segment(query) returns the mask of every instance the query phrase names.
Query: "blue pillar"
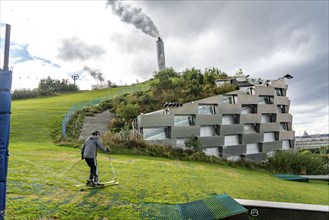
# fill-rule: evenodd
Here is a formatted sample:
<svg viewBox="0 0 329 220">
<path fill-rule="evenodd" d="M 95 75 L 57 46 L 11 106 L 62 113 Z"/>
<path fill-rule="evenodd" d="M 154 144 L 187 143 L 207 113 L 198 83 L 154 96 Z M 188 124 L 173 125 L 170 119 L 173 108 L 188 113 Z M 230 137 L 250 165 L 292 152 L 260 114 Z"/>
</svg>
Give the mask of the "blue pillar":
<svg viewBox="0 0 329 220">
<path fill-rule="evenodd" d="M 10 25 L 6 24 L 6 32 L 5 47 L 4 54 L 5 52 L 4 61 L 4 68 L 0 70 L 0 220 L 2 220 L 5 218 L 6 196 L 6 185 L 8 169 L 8 161 L 9 153 L 8 148 L 9 144 L 10 124 L 11 99 L 12 74 L 8 67 L 9 54 L 10 34 Z"/>
</svg>

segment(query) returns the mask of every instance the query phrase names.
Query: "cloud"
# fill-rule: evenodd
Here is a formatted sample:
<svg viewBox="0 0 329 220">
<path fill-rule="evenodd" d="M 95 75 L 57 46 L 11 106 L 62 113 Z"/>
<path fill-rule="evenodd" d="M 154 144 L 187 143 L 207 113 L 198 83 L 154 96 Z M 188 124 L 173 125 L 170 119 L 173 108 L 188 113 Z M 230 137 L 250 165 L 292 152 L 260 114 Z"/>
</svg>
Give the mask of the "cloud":
<svg viewBox="0 0 329 220">
<path fill-rule="evenodd" d="M 157 67 L 155 39 L 148 36 L 131 24 L 142 20 L 133 20 L 129 13 L 145 13 L 161 32 L 161 37 L 164 42 L 166 65 L 178 71 L 194 67 L 200 69 L 214 67 L 232 75 L 240 68 L 252 78 L 276 79 L 288 73 L 295 77 L 288 81 L 288 92 L 297 135 L 306 130 L 310 133 L 320 131 L 319 124 L 324 123 L 320 129 L 327 131 L 328 123 L 324 116 L 328 114 L 328 39 L 328 1 L 156 1 L 120 1 L 130 11 L 115 14 L 106 4 L 107 0 L 102 1 L 1 1 L 1 22 L 12 24 L 12 41 L 16 42 L 14 66 L 15 74 L 26 76 L 32 73 L 38 79 L 46 73 L 56 77 L 68 77 L 69 73 L 80 71 L 86 66 L 103 73 L 105 79 L 118 84 L 127 84 L 150 79 Z M 86 72 L 77 82 L 80 87 L 90 89 L 95 80 Z M 118 4 L 119 0 L 111 3 Z M 312 122 L 311 118 L 318 119 Z M 126 17 L 125 21 L 119 20 Z"/>
<path fill-rule="evenodd" d="M 64 39 L 61 41 L 61 45 L 58 49 L 58 56 L 57 56 L 59 59 L 67 61 L 78 60 L 84 61 L 93 58 L 91 59 L 96 59 L 102 55 L 105 54 L 105 50 L 101 47 L 96 45 L 89 45 L 80 40 L 80 39 L 76 37 L 71 37 L 73 38 Z"/>
</svg>

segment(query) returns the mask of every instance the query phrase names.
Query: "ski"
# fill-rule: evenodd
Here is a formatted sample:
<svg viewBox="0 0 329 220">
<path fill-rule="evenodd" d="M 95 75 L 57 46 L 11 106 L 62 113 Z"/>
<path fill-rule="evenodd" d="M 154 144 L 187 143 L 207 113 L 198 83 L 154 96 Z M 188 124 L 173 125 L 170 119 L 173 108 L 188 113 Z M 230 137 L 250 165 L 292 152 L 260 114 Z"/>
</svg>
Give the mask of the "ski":
<svg viewBox="0 0 329 220">
<path fill-rule="evenodd" d="M 103 188 L 111 186 L 114 186 L 120 184 L 117 182 L 108 182 L 104 183 L 101 183 L 105 185 L 101 186 L 87 186 L 86 184 L 84 188 L 80 188 L 80 191 L 83 191 L 95 189 Z"/>
<path fill-rule="evenodd" d="M 111 181 L 101 183 L 104 184 L 109 184 L 117 182 L 115 180 L 111 180 Z M 87 186 L 91 187 L 91 186 L 84 184 L 77 184 L 79 185 L 75 185 L 75 187 L 80 187 Z"/>
</svg>

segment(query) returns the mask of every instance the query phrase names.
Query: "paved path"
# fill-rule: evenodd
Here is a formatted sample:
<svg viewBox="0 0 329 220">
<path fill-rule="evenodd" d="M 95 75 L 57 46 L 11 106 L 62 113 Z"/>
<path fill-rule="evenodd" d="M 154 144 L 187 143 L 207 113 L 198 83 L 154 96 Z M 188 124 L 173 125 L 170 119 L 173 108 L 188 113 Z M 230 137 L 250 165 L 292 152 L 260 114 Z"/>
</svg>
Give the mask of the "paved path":
<svg viewBox="0 0 329 220">
<path fill-rule="evenodd" d="M 104 112 L 99 114 L 95 114 L 95 116 L 86 116 L 84 119 L 83 126 L 81 130 L 79 139 L 86 139 L 91 134 L 92 130 L 97 130 L 101 132 L 101 134 L 103 134 L 107 131 L 109 130 L 109 126 L 110 122 L 115 116 L 115 114 L 114 114 L 109 111 L 104 111 Z"/>
</svg>

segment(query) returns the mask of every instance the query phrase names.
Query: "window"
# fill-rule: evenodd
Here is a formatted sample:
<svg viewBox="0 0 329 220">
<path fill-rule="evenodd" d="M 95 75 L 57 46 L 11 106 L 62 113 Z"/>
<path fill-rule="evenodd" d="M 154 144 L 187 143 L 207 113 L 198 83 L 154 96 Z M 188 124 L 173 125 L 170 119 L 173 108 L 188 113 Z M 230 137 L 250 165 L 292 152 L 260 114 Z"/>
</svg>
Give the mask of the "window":
<svg viewBox="0 0 329 220">
<path fill-rule="evenodd" d="M 194 116 L 192 115 L 180 115 L 176 116 L 175 114 L 174 119 L 174 125 L 177 126 L 188 126 L 195 125 L 195 123 Z"/>
<path fill-rule="evenodd" d="M 200 135 L 201 137 L 210 136 L 214 136 L 214 127 L 212 126 L 201 126 L 200 129 Z"/>
<path fill-rule="evenodd" d="M 255 154 L 260 152 L 259 149 L 259 144 L 257 143 L 249 143 L 251 144 L 247 144 L 246 147 L 246 154 Z"/>
<path fill-rule="evenodd" d="M 287 106 L 283 105 L 279 105 L 277 106 L 278 112 L 279 113 L 287 113 Z"/>
<path fill-rule="evenodd" d="M 273 104 L 273 98 L 275 97 L 269 96 L 259 96 L 258 99 L 258 103 L 261 104 Z"/>
<path fill-rule="evenodd" d="M 256 105 L 242 105 L 241 114 L 252 114 L 257 113 L 257 109 Z"/>
<path fill-rule="evenodd" d="M 283 140 L 282 143 L 282 149 L 285 150 L 290 149 L 290 141 L 288 140 Z"/>
<path fill-rule="evenodd" d="M 244 87 L 240 88 L 240 91 L 248 95 L 254 95 L 255 93 L 255 89 L 252 87 Z"/>
<path fill-rule="evenodd" d="M 168 134 L 168 129 L 166 128 L 143 128 L 144 139 L 147 140 L 153 140 L 166 139 L 166 138 Z"/>
<path fill-rule="evenodd" d="M 261 117 L 261 123 L 268 123 L 275 122 L 276 120 L 276 115 L 274 114 L 262 114 Z"/>
<path fill-rule="evenodd" d="M 218 157 L 219 155 L 218 147 L 210 147 L 212 148 L 207 148 L 203 150 L 204 153 L 209 156 L 214 156 Z"/>
<path fill-rule="evenodd" d="M 213 105 L 205 104 L 203 105 L 199 105 L 198 108 L 198 114 L 203 115 L 209 115 L 216 114 L 216 105 L 211 104 Z"/>
<path fill-rule="evenodd" d="M 176 147 L 184 148 L 185 147 L 185 143 L 186 139 L 184 138 L 177 138 L 176 141 Z"/>
<path fill-rule="evenodd" d="M 282 89 L 275 88 L 275 95 L 278 96 L 283 96 L 283 94 Z"/>
<path fill-rule="evenodd" d="M 237 96 L 231 95 L 227 96 L 229 95 L 224 95 L 226 96 L 222 96 L 222 103 L 231 104 L 237 104 Z"/>
<path fill-rule="evenodd" d="M 234 114 L 230 115 L 223 115 L 222 120 L 222 124 L 225 125 L 233 124 L 237 124 L 239 123 L 238 116 L 237 114 Z"/>
<path fill-rule="evenodd" d="M 275 137 L 275 133 L 273 132 L 269 132 L 271 133 L 264 133 L 264 142 L 272 142 L 276 140 Z"/>
<path fill-rule="evenodd" d="M 229 136 L 225 136 L 224 141 L 224 145 L 227 146 L 239 145 L 240 143 L 240 139 L 239 135 L 227 135 Z"/>
<path fill-rule="evenodd" d="M 284 130 L 287 131 L 288 129 L 288 123 L 285 122 L 281 122 L 280 125 L 280 130 Z"/>
<path fill-rule="evenodd" d="M 257 133 L 257 127 L 255 123 L 246 123 L 248 124 L 244 124 L 244 132 L 247 133 Z"/>
</svg>

